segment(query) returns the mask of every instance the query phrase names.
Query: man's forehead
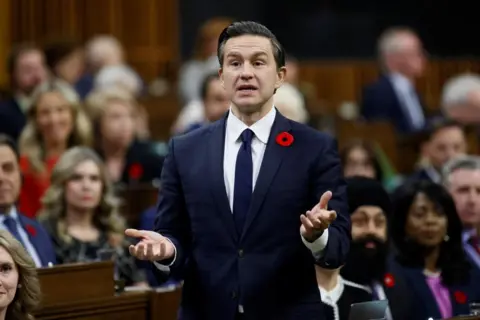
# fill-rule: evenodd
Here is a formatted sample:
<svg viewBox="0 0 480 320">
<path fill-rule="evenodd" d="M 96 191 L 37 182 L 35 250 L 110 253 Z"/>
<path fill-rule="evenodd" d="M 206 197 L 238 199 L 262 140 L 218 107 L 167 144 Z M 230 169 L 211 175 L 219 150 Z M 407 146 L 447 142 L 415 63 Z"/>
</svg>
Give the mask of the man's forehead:
<svg viewBox="0 0 480 320">
<path fill-rule="evenodd" d="M 269 39 L 264 37 L 252 35 L 245 35 L 243 36 L 235 37 L 228 40 L 225 45 L 225 51 L 227 55 L 232 54 L 239 53 L 247 51 L 252 54 L 267 54 L 268 52 L 272 52 L 272 47 L 271 43 Z"/>
<path fill-rule="evenodd" d="M 474 169 L 460 168 L 453 171 L 450 175 L 450 183 L 455 184 L 465 183 L 467 182 L 472 183 L 472 182 L 476 183 L 480 185 L 480 169 Z"/>
<path fill-rule="evenodd" d="M 0 163 L 3 163 L 15 161 L 16 163 L 16 157 L 14 152 L 10 147 L 6 146 L 1 146 L 0 144 Z"/>
<path fill-rule="evenodd" d="M 363 206 L 359 206 L 353 213 L 354 214 L 365 214 L 371 216 L 381 215 L 385 215 L 385 214 L 382 208 L 378 206 L 374 205 L 361 205 Z"/>
</svg>

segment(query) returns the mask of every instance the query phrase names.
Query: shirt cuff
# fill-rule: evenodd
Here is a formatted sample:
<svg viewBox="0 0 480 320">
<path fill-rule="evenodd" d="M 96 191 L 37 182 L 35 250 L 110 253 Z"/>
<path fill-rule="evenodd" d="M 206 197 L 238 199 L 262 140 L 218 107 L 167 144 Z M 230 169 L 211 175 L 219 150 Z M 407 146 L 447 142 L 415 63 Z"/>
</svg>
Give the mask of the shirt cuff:
<svg viewBox="0 0 480 320">
<path fill-rule="evenodd" d="M 167 238 L 164 239 L 167 239 L 173 245 L 174 249 L 174 256 L 170 263 L 167 265 L 163 264 L 160 262 L 155 261 L 153 262 L 156 267 L 161 271 L 166 272 L 170 272 L 170 266 L 171 266 L 175 263 L 177 255 L 177 251 L 175 246 L 171 240 Z"/>
<path fill-rule="evenodd" d="M 325 247 L 327 246 L 329 235 L 328 229 L 325 229 L 322 235 L 317 239 L 313 242 L 308 242 L 302 235 L 301 237 L 304 244 L 312 253 L 315 259 L 320 259 L 323 255 Z"/>
</svg>

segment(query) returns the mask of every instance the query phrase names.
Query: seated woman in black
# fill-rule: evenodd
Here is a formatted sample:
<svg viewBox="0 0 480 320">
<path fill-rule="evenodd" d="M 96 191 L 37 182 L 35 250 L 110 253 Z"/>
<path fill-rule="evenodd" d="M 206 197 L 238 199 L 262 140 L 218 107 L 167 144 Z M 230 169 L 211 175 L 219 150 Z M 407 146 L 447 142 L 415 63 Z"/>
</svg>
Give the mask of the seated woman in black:
<svg viewBox="0 0 480 320">
<path fill-rule="evenodd" d="M 395 211 L 392 218 L 392 237 L 398 251 L 396 258 L 398 266 L 410 287 L 416 303 L 414 319 L 442 319 L 460 315 L 469 314 L 469 303 L 478 300 L 480 296 L 480 280 L 479 276 L 469 263 L 463 250 L 461 235 L 462 226 L 456 211 L 454 203 L 447 191 L 440 185 L 425 181 L 418 181 L 401 187 L 396 193 L 394 200 Z"/>
<path fill-rule="evenodd" d="M 134 98 L 126 91 L 116 87 L 94 92 L 87 97 L 86 110 L 92 121 L 96 132 L 96 151 L 104 160 L 110 178 L 115 185 L 150 184 L 159 180 L 163 164 L 164 157 L 156 144 L 146 139 L 139 139 L 137 133 L 138 129 L 136 125 L 140 110 Z"/>
</svg>

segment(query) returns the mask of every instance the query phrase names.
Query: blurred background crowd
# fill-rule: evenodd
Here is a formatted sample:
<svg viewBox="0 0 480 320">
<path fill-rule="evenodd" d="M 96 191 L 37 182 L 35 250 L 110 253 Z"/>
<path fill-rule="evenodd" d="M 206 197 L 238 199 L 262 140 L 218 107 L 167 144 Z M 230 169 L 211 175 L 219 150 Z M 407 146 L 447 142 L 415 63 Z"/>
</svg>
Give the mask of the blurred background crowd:
<svg viewBox="0 0 480 320">
<path fill-rule="evenodd" d="M 450 6 L 414 1 L 387 2 L 316 1 L 247 1 L 235 6 L 218 1 L 165 0 L 119 1 L 68 0 L 14 1 L 1 0 L 0 5 L 0 194 L 1 228 L 8 230 L 24 245 L 38 268 L 54 264 L 98 261 L 112 253 L 116 258 L 116 277 L 130 286 L 159 286 L 148 265 L 141 264 L 128 255 L 129 240 L 122 235 L 126 227 L 152 229 L 162 166 L 169 137 L 186 133 L 223 117 L 230 107 L 218 76 L 217 41 L 221 30 L 237 19 L 253 19 L 265 24 L 277 35 L 287 52 L 287 81 L 275 94 L 275 106 L 284 116 L 336 136 L 344 174 L 347 179 L 352 223 L 352 247 L 349 259 L 341 270 L 325 270 L 317 267 L 317 279 L 329 319 L 347 319 L 350 303 L 389 298 L 389 319 L 444 318 L 469 313 L 469 304 L 480 298 L 480 282 L 475 281 L 480 269 L 480 161 L 478 154 L 480 112 L 480 62 L 476 56 L 479 50 L 466 32 L 475 26 L 466 7 L 459 11 Z M 174 284 L 182 279 L 169 279 Z"/>
</svg>

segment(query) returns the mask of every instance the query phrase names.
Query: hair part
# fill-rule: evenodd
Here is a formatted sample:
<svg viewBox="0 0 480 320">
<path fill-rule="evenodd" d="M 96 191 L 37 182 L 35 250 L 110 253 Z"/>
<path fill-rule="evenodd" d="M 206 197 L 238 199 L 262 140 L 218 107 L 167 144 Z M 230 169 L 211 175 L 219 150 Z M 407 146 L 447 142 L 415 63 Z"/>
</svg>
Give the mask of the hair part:
<svg viewBox="0 0 480 320">
<path fill-rule="evenodd" d="M 272 47 L 274 58 L 278 69 L 285 67 L 285 51 L 275 35 L 265 26 L 259 23 L 251 21 L 241 21 L 239 22 L 235 22 L 223 30 L 219 37 L 218 41 L 217 56 L 221 67 L 223 67 L 224 53 L 224 49 L 227 41 L 234 38 L 246 35 L 258 36 L 266 38 L 270 40 Z"/>
</svg>

